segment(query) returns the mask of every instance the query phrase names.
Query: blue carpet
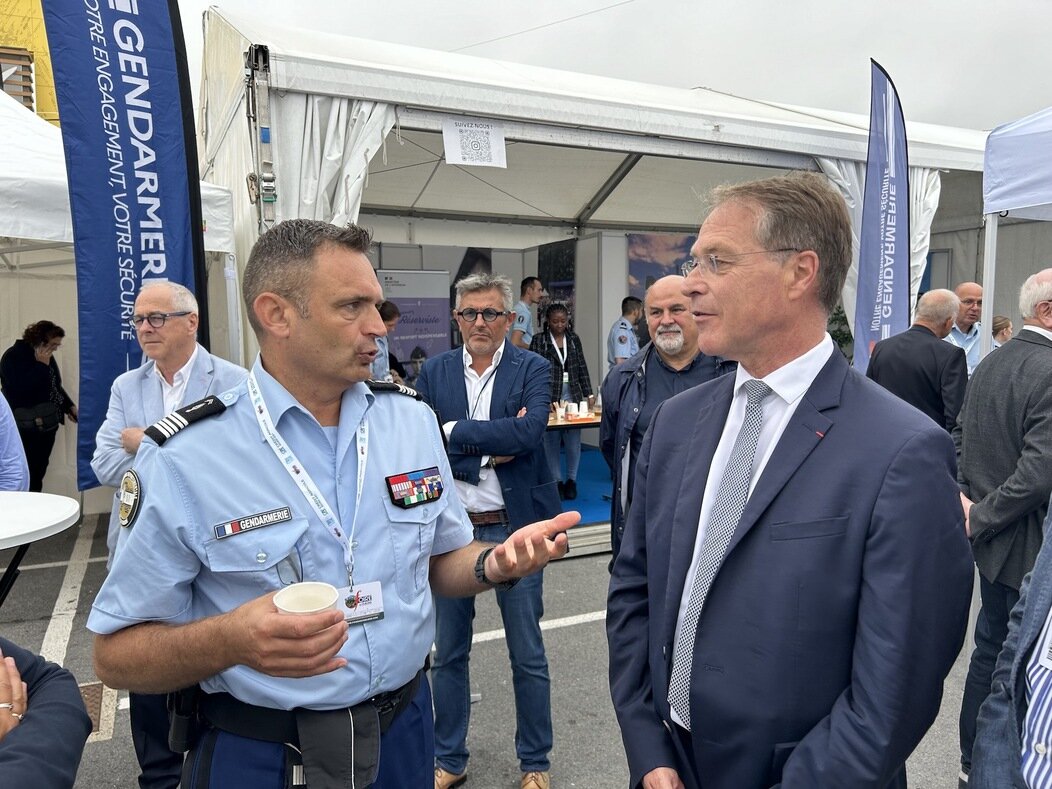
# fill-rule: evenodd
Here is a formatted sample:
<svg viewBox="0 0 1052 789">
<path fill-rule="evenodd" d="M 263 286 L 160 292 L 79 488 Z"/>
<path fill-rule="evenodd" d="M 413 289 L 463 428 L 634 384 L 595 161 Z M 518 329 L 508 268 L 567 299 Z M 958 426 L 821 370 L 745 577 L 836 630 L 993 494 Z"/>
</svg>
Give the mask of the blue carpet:
<svg viewBox="0 0 1052 789">
<path fill-rule="evenodd" d="M 562 502 L 564 511 L 576 510 L 581 513 L 581 525 L 610 522 L 610 495 L 613 487 L 610 470 L 598 449 L 584 445 L 582 449 L 582 455 L 577 478 L 577 486 L 578 494 L 576 499 Z M 565 455 L 562 462 L 565 475 Z"/>
</svg>

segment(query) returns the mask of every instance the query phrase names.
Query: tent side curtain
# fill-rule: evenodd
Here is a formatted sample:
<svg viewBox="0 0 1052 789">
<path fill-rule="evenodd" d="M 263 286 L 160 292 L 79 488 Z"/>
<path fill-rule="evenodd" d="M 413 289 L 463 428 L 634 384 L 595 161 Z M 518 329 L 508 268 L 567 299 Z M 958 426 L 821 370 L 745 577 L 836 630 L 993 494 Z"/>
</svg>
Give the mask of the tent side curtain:
<svg viewBox="0 0 1052 789">
<path fill-rule="evenodd" d="M 932 222 L 938 206 L 941 187 L 938 169 L 911 166 L 909 170 L 910 240 L 910 304 L 914 306 L 927 260 Z M 865 162 L 818 158 L 819 167 L 844 197 L 851 217 L 852 233 L 852 259 L 842 292 L 842 300 L 848 327 L 853 327 L 856 302 L 860 236 L 866 166 Z"/>
<path fill-rule="evenodd" d="M 277 135 L 275 141 L 275 171 L 283 174 L 278 185 L 278 214 L 280 218 L 309 218 L 341 225 L 357 221 L 370 161 L 383 146 L 384 140 L 395 124 L 395 107 L 388 104 L 298 93 L 287 93 L 275 99 L 272 105 L 277 129 L 298 130 L 294 133 Z"/>
</svg>

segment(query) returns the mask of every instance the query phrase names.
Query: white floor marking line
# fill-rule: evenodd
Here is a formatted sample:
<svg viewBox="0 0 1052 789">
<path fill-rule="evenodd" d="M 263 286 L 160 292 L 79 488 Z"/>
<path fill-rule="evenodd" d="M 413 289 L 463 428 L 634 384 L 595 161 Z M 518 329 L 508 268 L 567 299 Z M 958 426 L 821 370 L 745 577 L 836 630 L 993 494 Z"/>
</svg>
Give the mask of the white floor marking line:
<svg viewBox="0 0 1052 789">
<path fill-rule="evenodd" d="M 38 570 L 53 569 L 68 566 L 69 562 L 68 560 L 60 561 L 27 565 L 23 565 L 19 567 L 20 572 L 24 572 L 34 570 Z M 87 561 L 89 564 L 103 562 L 107 561 L 107 556 L 90 557 Z"/>
<path fill-rule="evenodd" d="M 92 515 L 85 518 L 81 525 L 77 539 L 70 556 L 69 563 L 41 646 L 41 656 L 60 665 L 64 664 L 74 621 L 77 611 L 81 588 L 87 567 L 95 531 L 99 518 Z"/>
<path fill-rule="evenodd" d="M 551 620 L 542 620 L 540 626 L 542 631 L 557 629 L 586 623 L 605 620 L 606 611 L 597 611 L 588 613 Z M 475 633 L 472 642 L 474 644 L 503 639 L 505 635 L 504 629 Z"/>
<path fill-rule="evenodd" d="M 118 692 L 104 685 L 101 705 L 99 729 L 90 735 L 87 741 L 89 743 L 111 740 L 113 736 L 115 716 L 117 705 Z"/>
</svg>

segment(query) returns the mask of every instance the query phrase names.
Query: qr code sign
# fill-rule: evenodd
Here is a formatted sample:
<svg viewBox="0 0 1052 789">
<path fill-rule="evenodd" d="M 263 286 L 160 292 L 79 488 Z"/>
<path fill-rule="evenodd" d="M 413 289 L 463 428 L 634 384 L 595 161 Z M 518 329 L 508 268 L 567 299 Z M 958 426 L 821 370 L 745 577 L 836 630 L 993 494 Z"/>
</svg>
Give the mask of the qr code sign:
<svg viewBox="0 0 1052 789">
<path fill-rule="evenodd" d="M 490 135 L 487 130 L 463 129 L 458 129 L 461 157 L 463 161 L 471 163 L 488 163 L 492 161 L 492 156 L 490 142 Z"/>
</svg>

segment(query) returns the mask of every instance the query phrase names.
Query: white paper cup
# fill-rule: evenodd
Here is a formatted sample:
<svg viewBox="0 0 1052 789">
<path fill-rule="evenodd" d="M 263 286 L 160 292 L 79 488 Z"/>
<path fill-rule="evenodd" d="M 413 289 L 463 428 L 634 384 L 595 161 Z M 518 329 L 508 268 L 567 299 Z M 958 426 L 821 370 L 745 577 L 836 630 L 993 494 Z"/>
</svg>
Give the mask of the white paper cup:
<svg viewBox="0 0 1052 789">
<path fill-rule="evenodd" d="M 578 416 L 578 403 L 568 403 L 566 406 L 566 418 L 569 420 L 576 419 Z"/>
<path fill-rule="evenodd" d="M 555 408 L 556 421 L 564 421 L 566 414 L 566 407 L 561 405 L 560 405 Z"/>
<path fill-rule="evenodd" d="M 583 417 L 589 416 L 590 412 L 589 404 L 587 400 L 580 401 L 578 408 L 579 414 Z"/>
<path fill-rule="evenodd" d="M 274 596 L 273 601 L 275 605 L 281 612 L 291 614 L 311 614 L 335 608 L 339 593 L 337 589 L 330 584 L 322 582 L 301 582 L 283 588 Z"/>
</svg>

